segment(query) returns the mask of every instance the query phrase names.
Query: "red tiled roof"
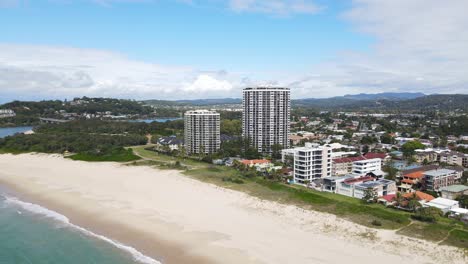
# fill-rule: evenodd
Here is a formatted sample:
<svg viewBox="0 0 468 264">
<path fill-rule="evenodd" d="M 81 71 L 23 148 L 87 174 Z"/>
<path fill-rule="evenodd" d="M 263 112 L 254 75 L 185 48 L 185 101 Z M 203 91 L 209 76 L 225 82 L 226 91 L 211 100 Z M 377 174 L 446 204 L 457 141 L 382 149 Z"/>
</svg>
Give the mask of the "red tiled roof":
<svg viewBox="0 0 468 264">
<path fill-rule="evenodd" d="M 357 156 L 359 157 L 349 157 L 339 158 L 333 159 L 333 163 L 349 163 L 351 162 L 365 160 L 366 158 L 362 156 Z"/>
<path fill-rule="evenodd" d="M 370 152 L 365 154 L 364 153 L 364 157 L 367 159 L 372 159 L 377 158 L 384 159 L 388 156 L 387 155 L 386 153 L 376 153 Z"/>
<path fill-rule="evenodd" d="M 379 197 L 387 201 L 388 202 L 393 202 L 395 197 L 396 197 L 396 194 L 388 194 L 390 195 L 385 195 L 381 197 Z"/>
<path fill-rule="evenodd" d="M 270 160 L 262 159 L 258 159 L 260 160 L 242 160 L 241 162 L 246 165 L 259 164 L 260 164 L 270 163 Z"/>
<path fill-rule="evenodd" d="M 414 171 L 416 172 L 412 172 L 407 174 L 403 174 L 404 177 L 407 177 L 413 179 L 421 179 L 424 175 L 424 171 Z"/>
<path fill-rule="evenodd" d="M 403 183 L 414 184 L 414 181 L 412 180 L 407 179 L 403 179 L 402 181 Z"/>
<path fill-rule="evenodd" d="M 432 197 L 434 196 L 418 191 L 415 191 L 417 192 L 403 194 L 403 197 L 408 199 L 412 197 L 414 193 L 415 194 L 416 194 L 417 199 L 420 200 L 430 201 L 436 198 Z"/>
</svg>

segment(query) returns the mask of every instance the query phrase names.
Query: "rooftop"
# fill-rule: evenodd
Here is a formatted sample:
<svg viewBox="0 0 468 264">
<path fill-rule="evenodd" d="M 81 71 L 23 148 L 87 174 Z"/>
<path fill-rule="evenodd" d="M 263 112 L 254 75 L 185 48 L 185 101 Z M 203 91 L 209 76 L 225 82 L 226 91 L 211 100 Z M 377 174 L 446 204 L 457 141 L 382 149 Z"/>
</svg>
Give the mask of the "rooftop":
<svg viewBox="0 0 468 264">
<path fill-rule="evenodd" d="M 453 200 L 449 199 L 441 198 L 440 197 L 435 199 L 425 204 L 427 205 L 436 207 L 441 208 L 446 207 L 450 207 L 455 205 L 458 204 L 458 201 Z"/>
<path fill-rule="evenodd" d="M 440 191 L 455 192 L 463 192 L 467 190 L 468 190 L 468 186 L 464 185 L 453 185 L 449 186 L 440 188 Z"/>
<path fill-rule="evenodd" d="M 428 176 L 432 176 L 434 177 L 441 176 L 454 173 L 455 172 L 454 170 L 444 169 L 438 169 L 434 170 L 426 171 L 424 174 Z"/>
<path fill-rule="evenodd" d="M 403 194 L 403 197 L 407 199 L 411 198 L 414 195 L 416 195 L 417 199 L 420 200 L 430 201 L 434 199 L 434 197 L 433 196 L 420 191 L 415 191 L 417 192 Z"/>
</svg>

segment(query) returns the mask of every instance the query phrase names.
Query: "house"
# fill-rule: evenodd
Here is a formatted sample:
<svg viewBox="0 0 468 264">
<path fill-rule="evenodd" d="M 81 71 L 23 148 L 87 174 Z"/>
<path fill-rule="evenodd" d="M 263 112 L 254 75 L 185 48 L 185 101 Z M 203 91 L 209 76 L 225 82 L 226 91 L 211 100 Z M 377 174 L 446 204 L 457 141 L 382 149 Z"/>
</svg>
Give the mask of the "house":
<svg viewBox="0 0 468 264">
<path fill-rule="evenodd" d="M 432 170 L 424 172 L 424 178 L 423 185 L 426 190 L 437 191 L 442 187 L 453 185 L 457 182 L 459 177 L 457 171 L 448 169 L 435 169 L 437 170 Z"/>
<path fill-rule="evenodd" d="M 441 196 L 443 198 L 455 200 L 456 199 L 460 196 L 463 195 L 468 195 L 468 186 L 464 185 L 450 185 L 452 186 L 448 186 L 440 188 Z"/>
<path fill-rule="evenodd" d="M 444 214 L 454 209 L 459 208 L 459 202 L 454 200 L 443 198 L 439 198 L 436 198 L 429 202 L 423 204 L 423 207 L 434 207 L 440 209 Z"/>
<path fill-rule="evenodd" d="M 336 193 L 337 185 L 338 184 L 345 180 L 350 179 L 356 177 L 353 175 L 347 175 L 343 176 L 338 176 L 323 178 L 322 185 L 322 191 L 333 192 L 331 193 Z"/>
<path fill-rule="evenodd" d="M 377 201 L 387 206 L 395 203 L 396 194 L 389 194 L 379 197 Z"/>
<path fill-rule="evenodd" d="M 266 171 L 272 167 L 273 167 L 273 162 L 272 164 L 270 160 L 262 159 L 257 159 L 253 160 L 242 160 L 241 163 L 247 166 L 251 167 L 255 167 L 257 171 Z"/>
<path fill-rule="evenodd" d="M 424 176 L 424 172 L 422 171 L 414 171 L 416 172 L 407 173 L 402 175 L 402 180 L 401 178 L 400 183 L 398 186 L 398 191 L 404 193 L 408 193 L 412 192 L 417 189 L 422 185 L 422 183 Z"/>
<path fill-rule="evenodd" d="M 165 146 L 169 147 L 170 151 L 178 150 L 184 145 L 184 141 L 181 139 L 179 139 L 175 136 L 171 136 L 167 137 L 160 137 L 157 142 L 157 145 L 161 146 Z"/>
<path fill-rule="evenodd" d="M 422 204 L 428 202 L 429 202 L 435 199 L 432 195 L 419 191 L 415 191 L 415 192 L 403 194 L 403 198 L 407 199 L 407 200 L 412 198 L 414 197 Z"/>
<path fill-rule="evenodd" d="M 2 118 L 15 117 L 16 115 L 16 114 L 13 110 L 9 109 L 0 109 L 0 118 Z"/>
</svg>

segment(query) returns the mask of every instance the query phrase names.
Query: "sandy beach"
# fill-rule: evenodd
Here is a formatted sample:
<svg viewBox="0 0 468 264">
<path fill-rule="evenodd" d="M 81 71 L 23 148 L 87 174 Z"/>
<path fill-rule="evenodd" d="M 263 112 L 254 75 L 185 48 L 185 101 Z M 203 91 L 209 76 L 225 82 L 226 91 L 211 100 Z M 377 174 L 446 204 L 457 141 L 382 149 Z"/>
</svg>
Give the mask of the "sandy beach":
<svg viewBox="0 0 468 264">
<path fill-rule="evenodd" d="M 93 163 L 68 160 L 58 155 L 32 154 L 12 155 L 0 155 L 0 184 L 12 189 L 26 201 L 36 203 L 67 216 L 71 222 L 99 234 L 133 247 L 145 254 L 165 263 L 311 263 L 315 264 L 328 263 L 392 264 L 397 263 L 467 263 L 461 250 L 395 234 L 395 231 L 370 229 L 338 218 L 333 215 L 305 210 L 297 207 L 261 200 L 241 193 L 191 179 L 174 170 L 160 170 L 148 167 L 127 166 L 115 163 Z"/>
</svg>

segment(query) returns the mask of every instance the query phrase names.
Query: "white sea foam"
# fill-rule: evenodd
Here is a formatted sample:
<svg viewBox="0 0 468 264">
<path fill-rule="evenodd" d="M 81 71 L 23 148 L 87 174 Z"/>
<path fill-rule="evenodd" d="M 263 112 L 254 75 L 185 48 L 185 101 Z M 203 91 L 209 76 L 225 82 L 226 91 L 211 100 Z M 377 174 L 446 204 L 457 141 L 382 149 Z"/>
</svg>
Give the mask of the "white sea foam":
<svg viewBox="0 0 468 264">
<path fill-rule="evenodd" d="M 89 236 L 97 238 L 113 245 L 114 246 L 131 254 L 135 261 L 147 264 L 160 264 L 162 263 L 150 257 L 143 254 L 134 248 L 123 244 L 113 240 L 101 235 L 96 234 L 84 228 L 78 226 L 71 223 L 67 217 L 56 212 L 43 207 L 39 205 L 26 202 L 20 200 L 14 197 L 5 196 L 5 204 L 13 205 L 21 207 L 23 209 L 32 213 L 41 215 L 45 217 L 50 218 L 60 223 L 75 229 Z"/>
</svg>

